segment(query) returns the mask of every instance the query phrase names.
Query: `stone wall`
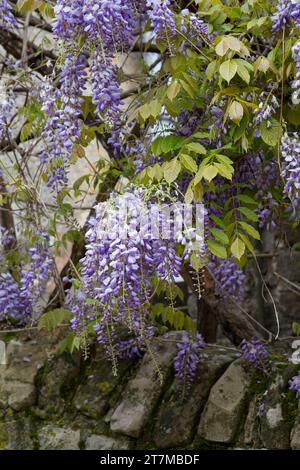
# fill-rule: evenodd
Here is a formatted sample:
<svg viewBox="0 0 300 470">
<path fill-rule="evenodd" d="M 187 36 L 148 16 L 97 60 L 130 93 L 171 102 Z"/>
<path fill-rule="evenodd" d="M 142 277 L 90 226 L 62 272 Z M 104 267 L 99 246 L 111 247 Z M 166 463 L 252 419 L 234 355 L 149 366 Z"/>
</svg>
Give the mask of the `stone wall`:
<svg viewBox="0 0 300 470">
<path fill-rule="evenodd" d="M 79 354 L 56 354 L 57 346 L 62 332 L 51 337 L 41 333 L 11 337 L 0 335 L 7 344 L 7 365 L 0 366 L 0 449 L 96 449 L 100 450 L 127 449 L 208 449 L 238 448 L 300 449 L 300 401 L 295 398 L 295 393 L 288 390 L 288 380 L 300 369 L 287 360 L 292 355 L 291 341 L 279 342 L 271 349 L 272 367 L 267 376 L 256 372 L 240 358 L 238 350 L 214 345 L 206 345 L 194 385 L 184 396 L 174 381 L 172 362 L 176 349 L 176 333 L 170 333 L 155 340 L 149 353 L 137 361 L 132 360 L 120 362 L 118 377 L 113 376 L 111 366 L 106 362 L 98 349 L 91 348 L 89 359 L 85 361 Z"/>
</svg>

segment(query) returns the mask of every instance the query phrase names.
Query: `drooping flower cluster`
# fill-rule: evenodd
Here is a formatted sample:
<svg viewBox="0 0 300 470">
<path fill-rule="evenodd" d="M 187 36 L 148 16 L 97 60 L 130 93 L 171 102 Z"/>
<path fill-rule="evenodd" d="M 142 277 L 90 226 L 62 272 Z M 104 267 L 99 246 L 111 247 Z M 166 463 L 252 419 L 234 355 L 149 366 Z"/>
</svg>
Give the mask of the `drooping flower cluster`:
<svg viewBox="0 0 300 470">
<path fill-rule="evenodd" d="M 12 7 L 8 0 L 0 0 L 0 28 L 7 30 L 9 29 L 13 29 L 17 27 L 17 22 L 15 17 L 12 11 Z"/>
<path fill-rule="evenodd" d="M 300 398 L 300 372 L 298 372 L 298 375 L 294 376 L 289 382 L 289 388 L 290 390 L 294 390 L 296 393 L 296 397 L 299 398 Z"/>
<path fill-rule="evenodd" d="M 297 134 L 295 134 L 291 137 L 285 134 L 281 141 L 282 169 L 281 173 L 284 183 L 284 192 L 290 200 L 289 212 L 291 212 L 291 218 L 298 218 L 300 215 L 300 142 Z"/>
<path fill-rule="evenodd" d="M 278 108 L 279 108 L 279 104 L 277 99 L 275 95 L 272 95 L 268 102 L 268 93 L 266 93 L 266 92 L 261 94 L 261 100 L 259 103 L 259 107 L 257 111 L 256 109 L 256 113 L 255 120 L 257 124 L 259 124 L 264 120 L 268 121 L 267 122 L 267 127 L 271 127 L 271 123 L 269 120 L 275 113 Z"/>
<path fill-rule="evenodd" d="M 177 353 L 174 359 L 175 376 L 179 384 L 185 388 L 185 389 L 191 386 L 192 382 L 194 381 L 197 370 L 198 365 L 201 359 L 201 353 L 204 346 L 204 341 L 203 337 L 200 333 L 196 333 L 195 337 L 191 337 L 186 331 L 183 331 L 181 341 L 177 343 Z"/>
<path fill-rule="evenodd" d="M 176 35 L 176 27 L 174 14 L 170 8 L 170 0 L 148 0 L 147 4 L 149 7 L 148 15 L 152 22 L 154 32 L 158 39 L 164 38 L 170 45 L 171 38 Z"/>
<path fill-rule="evenodd" d="M 14 234 L 13 234 L 12 230 L 8 230 L 1 226 L 0 227 L 0 259 L 1 261 L 2 250 L 11 243 L 15 240 Z M 0 192 L 1 190 L 1 183 L 0 185 Z M 0 178 L 1 176 L 1 170 L 0 172 Z"/>
<path fill-rule="evenodd" d="M 186 9 L 181 11 L 181 15 L 183 20 L 181 24 L 181 33 L 188 34 L 189 40 L 194 40 L 197 47 L 203 45 L 203 40 L 207 41 L 211 41 L 210 35 L 208 33 L 208 28 L 207 24 L 194 13 L 190 14 L 188 9 Z M 186 16 L 188 19 L 188 26 L 185 25 L 184 19 Z"/>
<path fill-rule="evenodd" d="M 59 0 L 55 7 L 56 18 L 53 29 L 57 39 L 62 41 L 66 50 L 65 60 L 60 73 L 61 87 L 51 94 L 55 96 L 55 102 L 44 93 L 43 108 L 47 110 L 48 117 L 43 134 L 45 149 L 42 155 L 42 161 L 47 164 L 48 185 L 52 187 L 57 183 L 62 184 L 66 182 L 66 170 L 73 145 L 78 139 L 80 130 L 81 96 L 88 78 L 85 69 L 90 65 L 90 71 L 93 103 L 96 107 L 95 111 L 112 131 L 111 142 L 115 149 L 116 157 L 121 147 L 121 126 L 120 122 L 121 112 L 120 86 L 117 79 L 117 69 L 113 62 L 114 55 L 118 52 L 124 52 L 132 44 L 138 23 L 140 9 L 136 8 L 135 1 L 115 0 L 75 0 L 71 3 L 65 0 Z M 83 41 L 83 45 L 80 49 L 78 43 Z M 60 107 L 57 102 L 61 103 Z"/>
<path fill-rule="evenodd" d="M 300 40 L 298 40 L 294 45 L 292 49 L 293 57 L 296 64 L 297 70 L 297 78 L 300 79 Z"/>
<path fill-rule="evenodd" d="M 112 63 L 111 59 L 108 57 L 103 57 L 101 50 L 96 50 L 90 68 L 91 73 L 92 97 L 93 104 L 96 106 L 95 113 L 104 115 L 106 124 L 112 124 L 119 122 L 121 115 L 121 93 L 120 86 L 117 80 L 117 68 Z"/>
<path fill-rule="evenodd" d="M 273 30 L 283 29 L 284 27 L 289 26 L 293 21 L 298 27 L 300 24 L 300 8 L 298 0 L 278 0 L 277 4 L 276 11 L 272 18 L 273 24 Z"/>
<path fill-rule="evenodd" d="M 85 1 L 83 0 L 72 0 L 72 3 L 68 0 L 58 0 L 54 8 L 55 20 L 53 26 L 53 31 L 57 38 L 67 40 L 77 39 L 81 33 L 83 29 L 83 8 Z"/>
<path fill-rule="evenodd" d="M 137 24 L 137 16 L 134 7 L 133 2 L 126 0 L 85 0 L 82 11 L 83 17 L 83 32 L 87 34 L 90 41 L 99 41 L 103 50 L 107 53 L 125 49 L 131 45 Z"/>
<path fill-rule="evenodd" d="M 263 344 L 257 339 L 257 338 L 253 337 L 249 340 L 243 339 L 241 346 L 243 357 L 245 360 L 257 368 L 266 372 L 268 364 L 268 357 L 269 355 L 267 350 Z"/>
<path fill-rule="evenodd" d="M 47 164 L 48 186 L 52 187 L 56 184 L 60 185 L 66 183 L 66 171 L 68 164 L 68 158 L 72 151 L 73 146 L 80 134 L 80 119 L 82 98 L 81 97 L 85 84 L 86 73 L 85 68 L 87 64 L 87 56 L 84 52 L 75 56 L 71 55 L 67 55 L 60 75 L 61 83 L 60 89 L 54 90 L 49 83 L 46 82 L 44 87 L 41 91 L 41 95 L 43 102 L 43 109 L 47 115 L 47 120 L 42 135 L 45 147 L 41 154 L 41 158 L 43 163 Z"/>
<path fill-rule="evenodd" d="M 191 110 L 182 110 L 179 114 L 177 119 L 178 127 L 178 131 L 181 135 L 189 137 L 190 136 L 197 130 L 202 119 L 204 114 L 203 110 L 195 107 Z"/>
<path fill-rule="evenodd" d="M 21 267 L 18 276 L 16 280 L 11 273 L 7 272 L 7 266 L 2 267 L 3 272 L 0 273 L 0 322 L 4 322 L 11 323 L 15 325 L 22 325 L 33 316 L 37 302 L 44 291 L 52 265 L 52 258 L 49 252 L 49 238 L 48 233 L 37 231 L 37 239 L 32 247 L 28 249 L 28 253 L 29 261 Z"/>
<path fill-rule="evenodd" d="M 90 227 L 86 235 L 86 255 L 81 261 L 81 269 L 82 282 L 79 288 L 69 293 L 69 303 L 74 314 L 72 326 L 77 332 L 81 333 L 88 321 L 94 321 L 98 342 L 102 344 L 108 356 L 114 364 L 118 356 L 126 350 L 138 352 L 144 348 L 153 334 L 153 328 L 149 320 L 149 298 L 151 290 L 151 276 L 155 275 L 159 279 L 171 283 L 179 274 L 181 267 L 181 260 L 175 250 L 175 239 L 163 239 L 156 225 L 151 225 L 143 188 L 131 189 L 122 195 L 112 194 L 108 202 L 96 206 L 96 216 L 89 221 Z M 125 329 L 131 336 L 130 341 L 119 343 L 118 330 Z M 162 219 L 158 219 L 158 224 L 162 224 Z"/>
<path fill-rule="evenodd" d="M 273 229 L 277 226 L 273 216 L 273 211 L 277 204 L 272 195 L 271 190 L 279 185 L 279 174 L 277 161 L 273 158 L 265 160 L 264 155 L 261 151 L 255 154 L 249 154 L 241 160 L 236 168 L 235 174 L 233 179 L 236 184 L 245 183 L 255 190 L 255 198 L 260 201 L 259 207 L 255 210 L 259 218 L 259 226 L 262 228 Z"/>
<path fill-rule="evenodd" d="M 244 292 L 244 288 L 245 276 L 244 272 L 240 269 L 232 258 L 225 260 L 213 257 L 209 264 L 209 268 L 213 276 L 215 283 L 215 291 L 217 295 L 224 299 L 228 298 L 239 299 L 243 298 Z"/>
<path fill-rule="evenodd" d="M 299 27 L 300 25 L 300 5 L 299 0 L 291 0 L 292 7 L 291 10 L 291 16 L 297 27 Z"/>
<path fill-rule="evenodd" d="M 12 90 L 8 89 L 4 83 L 0 82 L 0 141 L 11 135 L 11 131 L 9 127 L 9 123 L 13 115 L 14 110 L 15 106 L 15 98 Z"/>
<path fill-rule="evenodd" d="M 294 45 L 292 49 L 292 52 L 294 60 L 296 64 L 296 68 L 297 70 L 296 75 L 296 79 L 292 84 L 293 91 L 292 98 L 292 103 L 296 105 L 300 104 L 300 40 L 298 40 Z"/>
</svg>

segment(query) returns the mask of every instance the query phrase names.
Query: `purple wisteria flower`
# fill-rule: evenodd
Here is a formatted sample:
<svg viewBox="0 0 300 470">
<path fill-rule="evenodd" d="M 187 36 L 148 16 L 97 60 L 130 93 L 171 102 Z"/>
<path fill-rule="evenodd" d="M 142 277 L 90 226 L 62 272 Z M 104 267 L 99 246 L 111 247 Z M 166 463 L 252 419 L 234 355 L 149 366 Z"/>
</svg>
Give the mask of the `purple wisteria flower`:
<svg viewBox="0 0 300 470">
<path fill-rule="evenodd" d="M 292 84 L 293 92 L 292 96 L 292 100 L 293 104 L 298 105 L 300 102 L 300 40 L 298 40 L 294 45 L 292 49 L 292 52 L 294 60 L 296 64 L 296 68 L 297 70 L 296 75 L 296 79 Z"/>
<path fill-rule="evenodd" d="M 290 390 L 294 390 L 296 393 L 296 397 L 299 398 L 300 398 L 300 372 L 298 372 L 298 375 L 294 376 L 289 382 L 289 388 Z"/>
<path fill-rule="evenodd" d="M 190 110 L 182 110 L 178 115 L 177 120 L 178 126 L 178 130 L 181 135 L 189 137 L 197 130 L 204 116 L 204 112 L 203 109 L 197 108 L 195 107 Z"/>
<path fill-rule="evenodd" d="M 14 112 L 15 106 L 15 98 L 14 94 L 5 84 L 0 81 L 0 141 L 10 136 L 11 132 L 9 128 L 9 124 Z"/>
<path fill-rule="evenodd" d="M 255 120 L 257 124 L 259 124 L 264 120 L 268 121 L 267 122 L 267 127 L 271 127 L 271 122 L 268 120 L 277 112 L 275 111 L 279 108 L 279 104 L 277 99 L 275 95 L 271 95 L 273 96 L 267 101 L 269 93 L 265 92 L 264 91 L 261 95 L 261 100 L 259 103 L 259 107 L 255 112 Z"/>
<path fill-rule="evenodd" d="M 139 216 L 145 211 L 148 203 L 144 201 L 144 188 L 131 188 L 121 195 L 113 193 L 107 202 L 99 204 L 96 208 L 96 217 L 89 219 L 89 229 L 86 234 L 86 255 L 81 261 L 81 272 L 82 282 L 80 286 L 69 292 L 68 301 L 74 315 L 72 322 L 72 328 L 80 333 L 87 321 L 93 321 L 98 343 L 103 346 L 108 358 L 115 363 L 119 356 L 132 355 L 143 351 L 145 346 L 154 334 L 149 311 L 149 298 L 151 291 L 151 277 L 155 275 L 159 279 L 169 283 L 173 281 L 178 276 L 181 269 L 181 259 L 175 251 L 175 239 L 165 240 L 149 231 L 149 219 Z M 130 340 L 120 343 L 117 333 L 121 326 L 130 336 Z"/>
<path fill-rule="evenodd" d="M 291 16 L 297 27 L 299 27 L 300 25 L 300 4 L 299 0 L 290 0 L 291 2 Z"/>
<path fill-rule="evenodd" d="M 70 40 L 74 39 L 75 41 L 81 33 L 82 34 L 84 26 L 83 9 L 86 0 L 72 0 L 72 2 L 69 0 L 58 0 L 54 8 L 55 20 L 53 26 L 53 31 L 55 35 L 58 39 Z"/>
<path fill-rule="evenodd" d="M 292 24 L 290 23 L 293 22 L 298 26 L 300 25 L 300 7 L 299 0 L 278 0 L 277 4 L 276 11 L 272 17 L 273 25 L 273 30 L 283 29 L 285 26 L 288 27 Z"/>
<path fill-rule="evenodd" d="M 37 231 L 37 238 L 32 247 L 28 247 L 28 262 L 24 263 L 20 268 L 19 275 L 19 279 L 15 279 L 7 270 L 6 265 L 6 272 L 0 273 L 0 322 L 4 321 L 18 326 L 23 324 L 32 317 L 37 302 L 45 289 L 53 263 L 53 259 L 49 252 L 49 237 L 47 233 L 43 231 Z M 5 270 L 5 264 L 3 260 L 4 268 Z"/>
<path fill-rule="evenodd" d="M 169 42 L 172 37 L 176 35 L 176 27 L 174 14 L 170 8 L 170 0 L 147 0 L 147 4 L 149 8 L 148 15 L 151 20 L 153 27 L 154 32 L 158 39 L 164 38 Z"/>
<path fill-rule="evenodd" d="M 121 91 L 119 82 L 117 80 L 117 67 L 112 64 L 111 58 L 107 57 L 103 57 L 102 51 L 99 48 L 95 53 L 93 57 L 90 69 L 92 74 L 91 78 L 92 92 L 92 97 L 93 103 L 96 107 L 95 112 L 100 114 L 105 118 L 105 122 L 109 124 L 118 123 L 121 117 L 122 112 L 121 109 Z"/>
<path fill-rule="evenodd" d="M 66 183 L 66 171 L 68 164 L 68 159 L 72 152 L 73 144 L 79 139 L 81 122 L 80 118 L 82 99 L 82 95 L 85 85 L 87 58 L 87 54 L 83 52 L 75 56 L 68 54 L 65 58 L 65 62 L 60 72 L 61 88 L 55 90 L 49 82 L 45 82 L 44 86 L 41 91 L 41 97 L 43 105 L 42 109 L 46 112 L 47 116 L 46 123 L 42 135 L 45 147 L 41 154 L 41 159 L 43 163 L 47 164 L 48 186 L 52 187 Z"/>
<path fill-rule="evenodd" d="M 127 0 L 84 0 L 84 4 L 82 9 L 84 24 L 83 28 L 90 40 L 99 41 L 102 48 L 106 54 L 112 52 L 129 47 L 132 42 L 137 24 L 137 16 L 132 2 Z"/>
<path fill-rule="evenodd" d="M 245 275 L 243 271 L 239 268 L 233 259 L 225 260 L 213 257 L 209 265 L 210 269 L 215 281 L 215 290 L 216 294 L 225 299 L 228 298 L 241 299 L 244 295 L 244 289 Z"/>
<path fill-rule="evenodd" d="M 0 0 L 0 28 L 4 29 L 5 30 L 13 29 L 17 27 L 17 22 L 12 10 L 12 7 L 8 0 Z"/>
<path fill-rule="evenodd" d="M 282 166 L 282 170 L 281 174 L 284 182 L 284 192 L 290 200 L 289 212 L 290 212 L 292 218 L 298 218 L 300 215 L 300 142 L 297 133 L 290 137 L 286 134 L 282 137 L 281 144 Z"/>
<path fill-rule="evenodd" d="M 177 353 L 174 359 L 175 376 L 178 383 L 186 388 L 190 387 L 195 377 L 197 370 L 198 365 L 201 359 L 201 352 L 204 346 L 204 341 L 203 337 L 200 333 L 196 333 L 195 337 L 191 337 L 186 331 L 183 331 L 181 341 L 177 343 Z"/>
<path fill-rule="evenodd" d="M 255 366 L 255 367 L 264 371 L 266 370 L 268 363 L 268 357 L 269 355 L 267 350 L 263 344 L 257 339 L 257 338 L 253 337 L 249 340 L 244 339 L 241 344 L 242 354 L 243 352 L 243 358 L 249 363 Z"/>
</svg>

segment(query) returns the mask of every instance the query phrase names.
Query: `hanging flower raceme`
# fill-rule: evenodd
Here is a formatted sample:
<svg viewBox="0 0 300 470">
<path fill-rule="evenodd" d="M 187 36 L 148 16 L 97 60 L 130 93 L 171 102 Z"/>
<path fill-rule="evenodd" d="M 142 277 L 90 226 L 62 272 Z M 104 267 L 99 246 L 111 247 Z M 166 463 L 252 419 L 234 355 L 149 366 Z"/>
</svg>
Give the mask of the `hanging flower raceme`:
<svg viewBox="0 0 300 470">
<path fill-rule="evenodd" d="M 17 27 L 17 22 L 12 10 L 12 7 L 8 0 L 0 0 L 0 28 L 4 29 L 5 30 L 13 29 Z"/>
<path fill-rule="evenodd" d="M 8 88 L 5 84 L 0 81 L 0 141 L 10 136 L 11 132 L 9 125 L 10 121 L 13 116 L 14 111 L 15 107 L 15 97 L 13 91 Z"/>
<path fill-rule="evenodd" d="M 265 347 L 257 338 L 254 337 L 249 340 L 244 339 L 242 342 L 241 347 L 244 359 L 249 363 L 253 365 L 257 368 L 266 371 L 268 364 L 268 357 L 269 355 L 267 350 Z"/>
<path fill-rule="evenodd" d="M 284 27 L 289 25 L 291 20 L 292 2 L 288 0 L 278 0 L 276 10 L 272 18 L 273 24 L 273 30 L 282 29 Z"/>
<path fill-rule="evenodd" d="M 3 271 L 0 275 L 0 322 L 4 321 L 16 325 L 21 325 L 33 317 L 37 303 L 44 291 L 50 274 L 53 262 L 52 257 L 49 252 L 49 238 L 48 234 L 42 231 L 37 231 L 37 239 L 32 246 L 28 250 L 28 262 L 21 266 L 17 280 L 7 270 L 7 266 L 2 266 Z"/>
<path fill-rule="evenodd" d="M 147 4 L 149 8 L 148 11 L 148 15 L 152 23 L 153 28 L 154 32 L 158 39 L 164 39 L 169 47 L 171 48 L 172 37 L 176 35 L 176 29 L 175 18 L 174 14 L 170 8 L 170 0 L 148 0 Z"/>
<path fill-rule="evenodd" d="M 68 159 L 72 152 L 73 146 L 80 136 L 82 93 L 85 86 L 87 59 L 87 53 L 83 52 L 75 56 L 68 54 L 65 59 L 65 62 L 60 74 L 61 84 L 60 89 L 55 90 L 49 82 L 45 83 L 41 91 L 42 109 L 47 113 L 47 120 L 42 135 L 44 146 L 41 156 L 42 161 L 47 165 L 48 186 L 51 187 L 58 185 L 66 184 L 67 180 L 66 172 L 68 165 Z"/>
<path fill-rule="evenodd" d="M 275 111 L 279 108 L 279 104 L 277 99 L 274 95 L 268 100 L 269 93 L 265 92 L 261 94 L 261 100 L 259 103 L 259 107 L 256 111 L 255 120 L 257 124 L 259 124 L 264 120 L 268 121 L 267 122 L 267 128 L 271 127 L 272 123 L 268 120 L 277 112 Z"/>
<path fill-rule="evenodd" d="M 198 48 L 202 45 L 204 40 L 206 42 L 212 40 L 208 32 L 208 27 L 206 23 L 194 13 L 191 14 L 188 9 L 186 9 L 181 11 L 181 16 L 182 18 L 180 32 L 185 35 L 187 35 L 188 39 L 195 41 Z"/>
<path fill-rule="evenodd" d="M 86 235 L 86 255 L 81 261 L 81 273 L 82 281 L 79 286 L 69 293 L 68 302 L 74 314 L 72 326 L 80 334 L 89 321 L 93 321 L 98 341 L 104 348 L 109 358 L 115 363 L 118 356 L 142 350 L 146 347 L 154 332 L 149 315 L 149 300 L 151 292 L 151 277 L 154 276 L 168 283 L 172 283 L 179 274 L 181 267 L 181 258 L 176 254 L 174 237 L 166 240 L 157 233 L 156 226 L 152 227 L 148 201 L 146 202 L 143 187 L 127 191 L 122 195 L 112 194 L 108 202 L 96 206 L 96 216 L 89 221 L 90 227 Z M 120 342 L 120 329 L 125 329 L 130 335 L 129 343 Z"/>
<path fill-rule="evenodd" d="M 294 390 L 296 393 L 296 397 L 299 398 L 300 398 L 300 372 L 298 372 L 298 375 L 294 376 L 289 382 L 289 388 L 290 390 Z"/>
<path fill-rule="evenodd" d="M 84 29 L 84 22 L 83 9 L 85 0 L 58 0 L 54 8 L 55 20 L 53 26 L 53 32 L 57 38 L 69 41 L 76 41 L 81 34 L 83 33 Z"/>
<path fill-rule="evenodd" d="M 272 17 L 273 25 L 273 30 L 284 29 L 282 28 L 291 26 L 292 21 L 298 26 L 300 25 L 300 7 L 299 0 L 278 0 L 277 4 L 276 11 Z"/>
<path fill-rule="evenodd" d="M 295 61 L 297 70 L 296 75 L 296 79 L 292 84 L 293 91 L 292 98 L 292 103 L 296 105 L 300 104 L 300 40 L 298 40 L 294 45 L 292 49 L 292 52 L 294 60 Z"/>
<path fill-rule="evenodd" d="M 194 337 L 190 336 L 185 330 L 182 334 L 181 341 L 177 343 L 177 353 L 174 359 L 175 376 L 179 384 L 185 388 L 189 388 L 194 380 L 197 370 L 198 365 L 201 359 L 201 353 L 204 346 L 204 340 L 201 334 L 197 333 Z"/>
<path fill-rule="evenodd" d="M 133 1 L 123 0 L 85 0 L 82 11 L 84 22 L 84 31 L 88 36 L 91 41 L 99 42 L 102 49 L 105 54 L 114 53 L 121 50 L 127 49 L 131 45 L 137 25 L 138 16 Z"/>
<path fill-rule="evenodd" d="M 117 124 L 122 116 L 121 105 L 121 91 L 119 82 L 117 80 L 117 67 L 112 64 L 112 59 L 104 56 L 100 48 L 95 51 L 90 68 L 91 74 L 92 98 L 94 106 L 96 106 L 95 113 L 102 115 L 106 124 Z"/>
<path fill-rule="evenodd" d="M 299 27 L 300 25 L 300 4 L 299 0 L 291 0 L 291 16 L 297 27 Z"/>
<path fill-rule="evenodd" d="M 212 274 L 215 281 L 215 291 L 217 295 L 224 299 L 228 298 L 239 299 L 243 298 L 244 294 L 244 289 L 245 275 L 243 271 L 239 268 L 233 259 L 225 260 L 213 257 L 209 264 L 209 268 Z"/>
<path fill-rule="evenodd" d="M 281 140 L 282 169 L 281 173 L 284 183 L 284 192 L 290 200 L 290 204 L 288 210 L 291 214 L 291 218 L 298 218 L 300 215 L 300 143 L 297 133 L 290 137 L 286 133 Z"/>
</svg>

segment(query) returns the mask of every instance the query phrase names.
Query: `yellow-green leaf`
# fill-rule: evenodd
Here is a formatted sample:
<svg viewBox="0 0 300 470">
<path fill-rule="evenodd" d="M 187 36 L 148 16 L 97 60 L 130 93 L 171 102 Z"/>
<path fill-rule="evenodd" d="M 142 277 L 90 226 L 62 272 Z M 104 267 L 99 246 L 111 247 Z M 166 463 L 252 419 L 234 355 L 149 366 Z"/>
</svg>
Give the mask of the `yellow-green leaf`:
<svg viewBox="0 0 300 470">
<path fill-rule="evenodd" d="M 190 155 L 182 154 L 180 156 L 180 160 L 185 168 L 193 173 L 196 173 L 198 169 L 198 167 L 195 161 Z"/>
<path fill-rule="evenodd" d="M 170 184 L 171 183 L 176 180 L 181 170 L 181 165 L 179 161 L 175 158 L 169 162 L 166 162 L 163 166 L 163 172 L 165 180 Z"/>
<path fill-rule="evenodd" d="M 223 78 L 229 83 L 231 80 L 235 75 L 237 71 L 238 67 L 233 58 L 222 63 L 220 67 L 220 73 L 222 77 Z"/>
<path fill-rule="evenodd" d="M 210 182 L 216 177 L 218 173 L 218 169 L 213 165 L 207 165 L 203 170 L 202 175 L 206 180 Z"/>
<path fill-rule="evenodd" d="M 188 144 L 187 143 L 184 148 L 192 151 L 196 153 L 204 155 L 206 154 L 206 150 L 204 146 L 201 144 L 197 142 L 192 142 Z"/>
<path fill-rule="evenodd" d="M 212 252 L 211 253 L 220 258 L 227 259 L 227 253 L 226 248 L 214 240 L 213 239 L 209 239 L 207 242 L 208 249 Z"/>
<path fill-rule="evenodd" d="M 230 106 L 229 111 L 229 116 L 231 120 L 239 124 L 243 116 L 244 112 L 243 106 L 237 101 L 233 101 Z"/>
<path fill-rule="evenodd" d="M 229 239 L 227 235 L 221 230 L 217 228 L 209 228 L 210 232 L 212 233 L 215 238 L 221 242 L 226 245 L 229 243 Z"/>
<path fill-rule="evenodd" d="M 245 244 L 241 239 L 237 237 L 231 246 L 231 252 L 236 259 L 237 257 L 238 261 L 243 255 L 245 251 Z"/>
<path fill-rule="evenodd" d="M 260 240 L 260 235 L 258 231 L 251 225 L 245 222 L 241 221 L 239 221 L 239 225 L 253 238 L 257 240 Z"/>
<path fill-rule="evenodd" d="M 169 101 L 173 101 L 176 97 L 180 91 L 181 87 L 180 83 L 176 80 L 168 87 L 167 93 L 167 97 L 171 100 Z"/>
</svg>

